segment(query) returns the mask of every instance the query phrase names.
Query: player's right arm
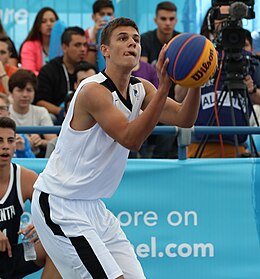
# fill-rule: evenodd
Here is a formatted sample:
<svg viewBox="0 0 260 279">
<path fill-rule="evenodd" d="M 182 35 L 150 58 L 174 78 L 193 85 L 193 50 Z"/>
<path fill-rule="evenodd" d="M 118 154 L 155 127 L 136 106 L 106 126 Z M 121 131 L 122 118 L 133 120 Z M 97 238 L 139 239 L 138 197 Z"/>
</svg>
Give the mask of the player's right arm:
<svg viewBox="0 0 260 279">
<path fill-rule="evenodd" d="M 157 92 L 149 103 L 144 112 L 139 115 L 136 119 L 130 122 L 126 116 L 113 104 L 111 92 L 99 84 L 94 83 L 90 83 L 84 86 L 79 94 L 78 94 L 75 106 L 74 116 L 71 122 L 71 128 L 78 130 L 84 130 L 90 128 L 97 122 L 107 134 L 128 149 L 138 151 L 145 140 L 150 134 L 157 123 L 167 98 L 169 89 L 171 84 L 169 79 L 166 75 L 166 69 L 168 62 L 165 58 L 165 52 L 158 61 L 159 65 L 158 66 L 161 72 L 162 76 L 166 77 L 165 82 L 160 87 Z"/>
<path fill-rule="evenodd" d="M 7 251 L 9 257 L 12 257 L 12 252 L 11 245 L 10 245 L 8 237 L 1 231 L 0 232 L 0 252 L 5 252 Z"/>
</svg>

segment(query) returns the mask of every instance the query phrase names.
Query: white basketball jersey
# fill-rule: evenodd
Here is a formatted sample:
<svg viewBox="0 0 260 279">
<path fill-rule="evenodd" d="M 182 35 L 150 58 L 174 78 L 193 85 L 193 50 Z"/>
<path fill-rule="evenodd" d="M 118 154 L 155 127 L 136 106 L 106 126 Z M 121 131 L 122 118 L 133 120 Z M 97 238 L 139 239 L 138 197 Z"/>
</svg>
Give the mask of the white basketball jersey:
<svg viewBox="0 0 260 279">
<path fill-rule="evenodd" d="M 140 80 L 131 76 L 130 80 L 127 101 L 123 98 L 110 78 L 103 73 L 99 73 L 81 82 L 72 100 L 67 114 L 62 126 L 56 147 L 51 156 L 44 171 L 40 175 L 35 185 L 35 188 L 46 193 L 69 199 L 79 199 L 90 200 L 109 197 L 114 193 L 118 186 L 123 175 L 129 152 L 129 150 L 122 146 L 102 130 L 98 123 L 89 129 L 84 131 L 78 131 L 71 128 L 70 123 L 74 110 L 75 100 L 83 85 L 90 82 L 95 82 L 104 86 L 110 90 L 113 97 L 113 104 L 127 116 L 130 121 L 134 119 L 139 115 L 145 94 L 144 88 Z"/>
</svg>

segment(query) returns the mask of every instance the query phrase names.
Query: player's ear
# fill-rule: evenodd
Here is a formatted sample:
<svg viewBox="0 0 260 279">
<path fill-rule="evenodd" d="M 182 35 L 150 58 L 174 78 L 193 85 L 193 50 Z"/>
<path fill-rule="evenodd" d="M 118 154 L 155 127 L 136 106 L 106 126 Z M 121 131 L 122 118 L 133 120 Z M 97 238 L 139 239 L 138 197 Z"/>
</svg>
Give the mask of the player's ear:
<svg viewBox="0 0 260 279">
<path fill-rule="evenodd" d="M 110 56 L 109 51 L 109 46 L 105 45 L 106 44 L 101 44 L 100 49 L 102 53 L 102 55 L 106 58 L 108 58 Z"/>
</svg>

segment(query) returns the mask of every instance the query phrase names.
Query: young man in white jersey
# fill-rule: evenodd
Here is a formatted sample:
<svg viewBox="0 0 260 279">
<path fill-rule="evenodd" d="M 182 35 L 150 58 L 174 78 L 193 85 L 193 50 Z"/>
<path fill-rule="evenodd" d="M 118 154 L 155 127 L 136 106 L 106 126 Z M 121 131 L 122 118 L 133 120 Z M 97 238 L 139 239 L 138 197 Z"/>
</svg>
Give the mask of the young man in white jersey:
<svg viewBox="0 0 260 279">
<path fill-rule="evenodd" d="M 61 130 L 56 147 L 45 169 L 36 182 L 32 210 L 35 225 L 41 241 L 63 278 L 94 278 L 141 279 L 145 278 L 142 268 L 131 246 L 114 215 L 107 210 L 101 199 L 111 197 L 117 188 L 123 175 L 128 156 L 129 150 L 137 151 L 159 121 L 169 125 L 176 125 L 182 127 L 191 127 L 196 119 L 198 111 L 200 96 L 200 88 L 190 89 L 183 103 L 179 104 L 167 97 L 171 82 L 166 71 L 168 61 L 165 57 L 166 47 L 163 47 L 158 60 L 157 67 L 159 82 L 158 90 L 148 81 L 131 77 L 131 71 L 138 63 L 140 56 L 140 36 L 137 25 L 131 20 L 124 18 L 117 18 L 110 22 L 103 30 L 101 40 L 101 49 L 106 61 L 106 70 L 81 82 L 72 100 Z"/>
</svg>

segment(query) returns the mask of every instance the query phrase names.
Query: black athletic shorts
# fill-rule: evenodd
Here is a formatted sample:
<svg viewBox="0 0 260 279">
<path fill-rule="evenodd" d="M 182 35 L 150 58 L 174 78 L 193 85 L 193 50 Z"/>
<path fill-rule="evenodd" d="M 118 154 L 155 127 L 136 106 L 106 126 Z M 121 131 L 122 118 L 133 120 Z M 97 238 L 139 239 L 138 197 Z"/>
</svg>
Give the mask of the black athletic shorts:
<svg viewBox="0 0 260 279">
<path fill-rule="evenodd" d="M 34 262 L 35 261 L 25 261 L 24 256 L 23 244 L 19 244 L 12 247 L 12 258 L 9 258 L 7 252 L 3 253 L 4 252 L 0 252 L 0 279 L 19 279 L 25 276 L 33 273 L 41 269 L 42 267 L 37 266 Z"/>
</svg>

